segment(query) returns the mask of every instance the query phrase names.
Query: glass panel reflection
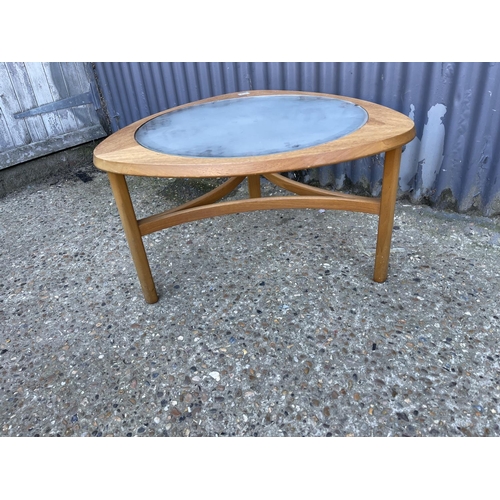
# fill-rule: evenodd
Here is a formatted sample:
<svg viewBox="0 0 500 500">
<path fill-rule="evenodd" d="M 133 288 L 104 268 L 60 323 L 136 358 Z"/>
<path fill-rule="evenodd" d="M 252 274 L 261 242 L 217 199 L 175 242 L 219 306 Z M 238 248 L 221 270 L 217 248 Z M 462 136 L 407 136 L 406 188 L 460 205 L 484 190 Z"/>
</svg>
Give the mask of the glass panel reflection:
<svg viewBox="0 0 500 500">
<path fill-rule="evenodd" d="M 157 152 L 173 155 L 196 157 L 234 157 L 267 155 L 301 149 L 332 141 L 349 134 L 362 127 L 368 119 L 368 114 L 363 108 L 348 101 L 320 96 L 294 95 L 274 95 L 272 96 L 254 96 L 216 101 L 193 106 L 161 115 L 148 121 L 137 130 L 135 137 L 138 143 L 144 147 Z"/>
</svg>

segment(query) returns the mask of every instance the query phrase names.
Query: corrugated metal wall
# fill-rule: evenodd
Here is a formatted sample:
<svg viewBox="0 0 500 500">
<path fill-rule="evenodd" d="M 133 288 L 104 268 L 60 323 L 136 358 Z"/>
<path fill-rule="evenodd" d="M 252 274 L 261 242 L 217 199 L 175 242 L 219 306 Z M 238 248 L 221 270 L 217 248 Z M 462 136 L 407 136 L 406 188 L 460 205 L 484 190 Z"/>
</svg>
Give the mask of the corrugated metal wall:
<svg viewBox="0 0 500 500">
<path fill-rule="evenodd" d="M 463 212 L 475 210 L 487 216 L 500 215 L 500 63 L 494 63 L 264 63 L 193 63 L 132 63 L 109 63 L 96 63 L 97 73 L 114 131 L 150 114 L 195 100 L 231 92 L 262 89 L 317 91 L 353 97 L 375 102 L 395 109 L 413 118 L 416 124 L 417 136 L 404 150 L 401 169 L 400 194 L 416 203 L 426 203 Z M 317 181 L 320 185 L 379 195 L 383 158 L 376 157 L 334 166 L 328 166 L 302 173 L 305 182 Z"/>
</svg>

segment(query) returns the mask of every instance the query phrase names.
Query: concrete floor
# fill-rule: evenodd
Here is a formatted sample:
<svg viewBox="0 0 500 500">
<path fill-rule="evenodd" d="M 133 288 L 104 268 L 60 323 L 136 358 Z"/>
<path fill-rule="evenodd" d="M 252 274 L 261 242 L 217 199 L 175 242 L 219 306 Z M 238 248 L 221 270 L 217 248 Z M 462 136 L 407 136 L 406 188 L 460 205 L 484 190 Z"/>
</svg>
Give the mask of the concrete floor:
<svg viewBox="0 0 500 500">
<path fill-rule="evenodd" d="M 0 284 L 0 436 L 500 436 L 500 220 L 442 212 L 398 201 L 388 281 L 382 285 L 372 282 L 377 217 L 364 214 L 310 210 L 239 214 L 183 225 L 144 238 L 160 299 L 153 306 L 144 302 L 106 175 L 90 166 L 20 189 L 0 199 L 0 258 L 3 279 Z M 205 186 L 185 181 L 131 178 L 130 189 L 140 217 L 202 191 Z M 263 192 L 270 196 L 277 191 L 263 180 Z M 247 195 L 243 184 L 234 196 Z"/>
</svg>

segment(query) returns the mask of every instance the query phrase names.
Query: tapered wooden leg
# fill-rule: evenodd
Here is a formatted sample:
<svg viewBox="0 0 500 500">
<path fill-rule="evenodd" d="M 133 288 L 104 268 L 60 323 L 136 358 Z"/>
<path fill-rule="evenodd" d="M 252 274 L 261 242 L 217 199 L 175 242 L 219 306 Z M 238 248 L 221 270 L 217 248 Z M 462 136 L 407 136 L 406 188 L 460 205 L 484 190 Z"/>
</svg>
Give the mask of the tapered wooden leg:
<svg viewBox="0 0 500 500">
<path fill-rule="evenodd" d="M 395 207 L 399 178 L 399 172 L 402 147 L 386 152 L 385 158 L 379 218 L 377 241 L 374 274 L 374 281 L 382 283 L 387 279 L 390 250 L 394 218 Z"/>
<path fill-rule="evenodd" d="M 249 175 L 248 178 L 248 184 L 249 194 L 250 198 L 259 198 L 261 197 L 260 176 L 261 175 Z"/>
<path fill-rule="evenodd" d="M 124 176 L 108 172 L 108 176 L 119 213 L 135 266 L 145 299 L 149 303 L 154 303 L 158 301 L 158 296 L 155 287 L 147 257 L 135 214 L 127 184 Z"/>
</svg>

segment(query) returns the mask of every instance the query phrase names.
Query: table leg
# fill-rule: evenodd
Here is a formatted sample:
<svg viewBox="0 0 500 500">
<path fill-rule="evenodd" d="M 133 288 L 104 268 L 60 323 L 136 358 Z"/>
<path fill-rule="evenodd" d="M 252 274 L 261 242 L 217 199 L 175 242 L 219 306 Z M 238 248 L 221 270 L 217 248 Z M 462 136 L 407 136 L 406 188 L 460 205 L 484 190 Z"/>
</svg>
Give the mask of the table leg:
<svg viewBox="0 0 500 500">
<path fill-rule="evenodd" d="M 261 196 L 260 175 L 249 175 L 248 178 L 248 186 L 249 194 L 250 198 L 260 198 Z"/>
<path fill-rule="evenodd" d="M 154 303 L 158 301 L 158 296 L 155 287 L 147 257 L 135 214 L 127 184 L 124 175 L 117 174 L 108 172 L 108 176 L 113 193 L 121 219 L 122 223 L 139 279 L 145 299 L 149 303 Z"/>
<path fill-rule="evenodd" d="M 374 281 L 382 283 L 387 279 L 390 250 L 394 218 L 395 206 L 399 180 L 399 171 L 402 148 L 399 148 L 386 152 L 385 157 L 379 218 L 377 241 L 374 274 Z"/>
</svg>

